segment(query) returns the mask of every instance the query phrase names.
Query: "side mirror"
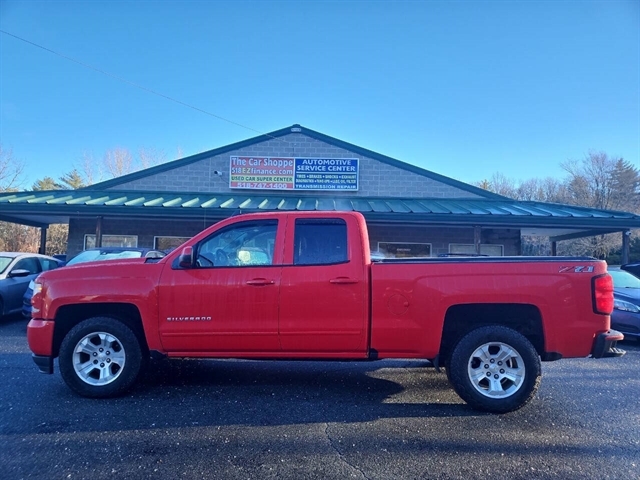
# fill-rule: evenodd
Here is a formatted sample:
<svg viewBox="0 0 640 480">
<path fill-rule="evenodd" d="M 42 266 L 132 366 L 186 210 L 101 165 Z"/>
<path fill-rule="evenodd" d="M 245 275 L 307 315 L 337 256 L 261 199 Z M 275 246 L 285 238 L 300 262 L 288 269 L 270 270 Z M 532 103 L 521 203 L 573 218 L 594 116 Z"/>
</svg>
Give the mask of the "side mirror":
<svg viewBox="0 0 640 480">
<path fill-rule="evenodd" d="M 194 261 L 193 254 L 193 247 L 188 246 L 183 248 L 181 253 L 179 257 L 179 267 L 188 269 L 193 268 Z"/>
<path fill-rule="evenodd" d="M 16 277 L 24 277 L 29 275 L 32 273 L 28 270 L 24 269 L 13 269 L 7 276 L 11 278 Z"/>
</svg>

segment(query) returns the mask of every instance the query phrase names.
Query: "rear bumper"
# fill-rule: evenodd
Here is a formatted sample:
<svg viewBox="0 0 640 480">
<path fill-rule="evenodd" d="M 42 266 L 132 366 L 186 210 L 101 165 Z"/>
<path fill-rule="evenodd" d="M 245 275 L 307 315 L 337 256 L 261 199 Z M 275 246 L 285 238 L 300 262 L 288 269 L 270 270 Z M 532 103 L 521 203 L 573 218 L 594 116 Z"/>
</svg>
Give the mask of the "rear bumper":
<svg viewBox="0 0 640 480">
<path fill-rule="evenodd" d="M 592 358 L 597 358 L 618 357 L 624 355 L 625 351 L 616 347 L 617 341 L 620 341 L 624 339 L 624 335 L 616 330 L 610 330 L 596 336 L 591 353 Z"/>
<path fill-rule="evenodd" d="M 32 357 L 38 368 L 40 373 L 49 374 L 53 374 L 54 372 L 53 361 L 53 357 L 37 355 L 33 354 Z"/>
</svg>

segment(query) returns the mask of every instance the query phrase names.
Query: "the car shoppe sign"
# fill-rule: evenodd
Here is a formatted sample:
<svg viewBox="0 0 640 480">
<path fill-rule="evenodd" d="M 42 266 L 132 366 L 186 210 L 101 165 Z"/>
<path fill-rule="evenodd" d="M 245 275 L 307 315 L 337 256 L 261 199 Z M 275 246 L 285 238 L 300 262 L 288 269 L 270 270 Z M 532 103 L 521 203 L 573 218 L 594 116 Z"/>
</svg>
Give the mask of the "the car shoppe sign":
<svg viewBox="0 0 640 480">
<path fill-rule="evenodd" d="M 323 158 L 267 157 L 249 157 L 231 156 L 230 161 L 230 188 L 240 189 L 295 190 L 321 190 L 358 191 L 359 160 L 354 158 L 341 159 Z"/>
</svg>

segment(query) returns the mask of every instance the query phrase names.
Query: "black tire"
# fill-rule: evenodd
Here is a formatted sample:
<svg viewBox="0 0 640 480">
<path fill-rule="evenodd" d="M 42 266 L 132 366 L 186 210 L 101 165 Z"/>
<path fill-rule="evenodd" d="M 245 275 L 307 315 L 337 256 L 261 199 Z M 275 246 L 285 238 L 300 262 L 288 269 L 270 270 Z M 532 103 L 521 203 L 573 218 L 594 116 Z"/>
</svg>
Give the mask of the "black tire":
<svg viewBox="0 0 640 480">
<path fill-rule="evenodd" d="M 541 368 L 539 355 L 526 337 L 512 329 L 502 326 L 485 326 L 472 331 L 462 338 L 453 350 L 447 372 L 449 380 L 457 394 L 473 408 L 494 413 L 504 413 L 516 410 L 527 404 L 534 396 L 540 384 Z"/>
<path fill-rule="evenodd" d="M 94 317 L 81 322 L 73 328 L 64 338 L 60 348 L 59 365 L 62 377 L 68 386 L 79 395 L 92 398 L 106 398 L 120 395 L 127 391 L 135 382 L 144 365 L 143 349 L 137 337 L 129 327 L 120 321 L 107 317 Z"/>
</svg>

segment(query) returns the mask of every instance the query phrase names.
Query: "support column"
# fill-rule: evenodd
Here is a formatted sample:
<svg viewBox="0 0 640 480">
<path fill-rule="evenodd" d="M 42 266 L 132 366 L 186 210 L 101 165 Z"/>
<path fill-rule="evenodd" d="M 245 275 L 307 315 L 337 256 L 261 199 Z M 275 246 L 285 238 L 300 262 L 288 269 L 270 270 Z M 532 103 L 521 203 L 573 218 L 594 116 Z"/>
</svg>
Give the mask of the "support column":
<svg viewBox="0 0 640 480">
<path fill-rule="evenodd" d="M 96 230 L 96 240 L 95 247 L 102 247 L 102 233 L 103 219 L 102 215 L 97 217 Z"/>
<path fill-rule="evenodd" d="M 40 230 L 40 243 L 38 253 L 42 254 L 46 254 L 46 245 L 47 227 L 41 227 Z"/>
<path fill-rule="evenodd" d="M 557 256 L 557 243 L 556 241 L 552 241 L 551 244 L 551 255 L 553 256 Z"/>
<path fill-rule="evenodd" d="M 622 253 L 621 264 L 629 263 L 630 251 L 630 234 L 631 234 L 630 230 L 622 231 Z"/>
<path fill-rule="evenodd" d="M 480 254 L 481 240 L 481 232 L 482 228 L 479 226 L 474 226 L 474 240 L 475 252 L 478 256 Z"/>
</svg>

